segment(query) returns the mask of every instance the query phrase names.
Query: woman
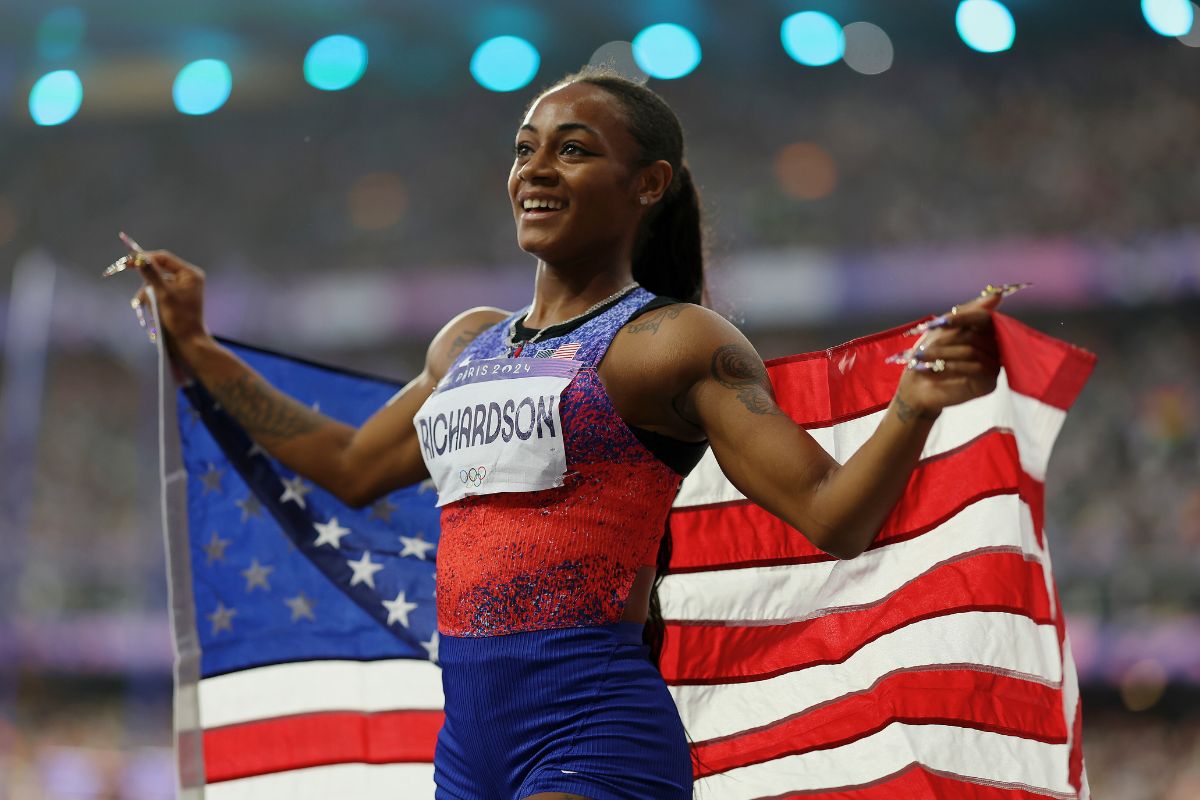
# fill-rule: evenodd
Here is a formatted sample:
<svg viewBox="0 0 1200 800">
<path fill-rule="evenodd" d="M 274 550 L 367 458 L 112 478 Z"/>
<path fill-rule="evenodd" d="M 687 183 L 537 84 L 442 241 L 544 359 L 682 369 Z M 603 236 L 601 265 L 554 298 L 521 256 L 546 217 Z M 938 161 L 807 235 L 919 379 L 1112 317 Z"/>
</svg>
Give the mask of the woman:
<svg viewBox="0 0 1200 800">
<path fill-rule="evenodd" d="M 446 713 L 434 763 L 438 798 L 623 800 L 691 797 L 691 768 L 684 731 L 668 692 L 642 644 L 666 516 L 680 482 L 708 445 L 735 487 L 838 557 L 851 558 L 867 548 L 905 487 L 933 422 L 943 408 L 992 391 L 999 362 L 989 318 L 1000 296 L 995 290 L 941 318 L 902 359 L 908 363 L 880 427 L 845 465 L 839 465 L 777 406 L 762 361 L 738 329 L 700 305 L 703 283 L 699 201 L 683 158 L 683 136 L 677 117 L 655 92 L 615 76 L 589 71 L 570 76 L 534 98 L 517 133 L 508 187 L 520 247 L 538 259 L 532 305 L 517 314 L 476 307 L 453 319 L 432 339 L 423 371 L 358 430 L 330 419 L 275 390 L 209 335 L 202 318 L 203 272 L 166 251 L 151 251 L 140 268 L 154 290 L 173 355 L 277 460 L 355 506 L 431 475 L 443 506 L 437 595 Z"/>
</svg>

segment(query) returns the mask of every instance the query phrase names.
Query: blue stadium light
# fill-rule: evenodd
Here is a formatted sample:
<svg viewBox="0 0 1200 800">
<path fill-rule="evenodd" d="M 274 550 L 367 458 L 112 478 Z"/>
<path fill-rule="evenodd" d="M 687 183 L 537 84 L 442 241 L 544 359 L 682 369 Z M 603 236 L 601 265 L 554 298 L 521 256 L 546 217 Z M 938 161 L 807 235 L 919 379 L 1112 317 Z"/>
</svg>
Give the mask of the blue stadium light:
<svg viewBox="0 0 1200 800">
<path fill-rule="evenodd" d="M 81 106 L 83 95 L 83 89 L 81 81 L 76 73 L 70 70 L 59 70 L 42 76 L 33 86 L 29 98 L 29 108 L 31 117 L 36 124 L 44 126 L 59 125 L 73 118 Z"/>
<path fill-rule="evenodd" d="M 232 87 L 232 74 L 226 63 L 217 59 L 203 59 L 187 64 L 178 74 L 173 85 L 173 98 L 177 109 L 182 113 L 192 115 L 202 115 L 214 112 L 224 104 L 230 95 Z"/>
<path fill-rule="evenodd" d="M 662 23 L 649 26 L 636 35 L 632 41 L 632 54 L 637 65 L 650 76 L 661 79 L 675 79 L 683 77 L 695 70 L 702 58 L 701 48 L 698 40 L 692 32 L 683 26 L 671 23 Z"/>
<path fill-rule="evenodd" d="M 306 81 L 315 88 L 327 91 L 335 91 L 345 89 L 355 84 L 363 74 L 368 64 L 368 51 L 366 45 L 358 39 L 347 35 L 332 35 L 321 39 L 312 45 L 306 55 L 303 68 Z"/>
<path fill-rule="evenodd" d="M 956 13 L 956 25 L 959 35 L 970 48 L 982 53 L 995 53 L 1010 49 L 1015 39 L 1015 22 L 1009 9 L 997 0 L 961 0 Z"/>
<path fill-rule="evenodd" d="M 40 58 L 50 60 L 70 58 L 78 49 L 83 39 L 86 27 L 86 14 L 80 9 L 73 6 L 63 6 L 47 13 L 38 26 L 36 36 L 36 47 Z"/>
<path fill-rule="evenodd" d="M 1194 9 L 1190 0 L 1142 0 L 1141 4 L 1143 15 L 1150 27 L 1157 33 L 1163 36 L 1174 37 L 1184 36 L 1191 31 L 1194 20 Z"/>
<path fill-rule="evenodd" d="M 505 35 L 492 38 L 484 42 L 477 48 L 470 61 L 470 72 L 479 84 L 492 91 L 505 92 L 521 89 L 530 83 L 536 74 L 540 65 L 540 53 L 530 42 L 517 36 Z"/>
<path fill-rule="evenodd" d="M 784 49 L 792 59 L 807 66 L 824 66 L 834 63 L 844 56 L 845 48 L 845 36 L 841 25 L 832 17 L 821 12 L 806 11 L 794 14 L 786 18 L 781 25 L 781 38 Z"/>
</svg>

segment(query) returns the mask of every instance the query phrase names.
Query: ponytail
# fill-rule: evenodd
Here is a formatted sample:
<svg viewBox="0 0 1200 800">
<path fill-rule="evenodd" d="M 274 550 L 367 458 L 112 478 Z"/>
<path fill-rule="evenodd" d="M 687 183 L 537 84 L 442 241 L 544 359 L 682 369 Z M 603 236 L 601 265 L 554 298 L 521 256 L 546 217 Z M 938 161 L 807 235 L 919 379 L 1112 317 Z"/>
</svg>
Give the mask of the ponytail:
<svg viewBox="0 0 1200 800">
<path fill-rule="evenodd" d="M 640 245 L 635 253 L 632 268 L 633 278 L 653 293 L 693 303 L 702 303 L 704 298 L 704 247 L 699 196 L 687 164 L 681 164 L 677 174 L 660 202 L 644 222 Z"/>
</svg>

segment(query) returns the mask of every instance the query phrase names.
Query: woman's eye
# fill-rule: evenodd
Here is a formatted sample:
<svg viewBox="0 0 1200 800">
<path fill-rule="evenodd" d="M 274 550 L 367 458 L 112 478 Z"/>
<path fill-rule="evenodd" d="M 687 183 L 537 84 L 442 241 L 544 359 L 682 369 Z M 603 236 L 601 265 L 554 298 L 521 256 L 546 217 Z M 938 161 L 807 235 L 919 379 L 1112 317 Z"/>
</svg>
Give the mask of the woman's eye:
<svg viewBox="0 0 1200 800">
<path fill-rule="evenodd" d="M 525 156 L 531 153 L 532 149 L 530 145 L 526 143 L 518 143 L 514 145 L 513 150 L 514 155 L 519 156 Z"/>
<path fill-rule="evenodd" d="M 561 152 L 564 154 L 586 154 L 587 152 L 578 143 L 572 142 L 568 142 L 563 145 Z"/>
</svg>

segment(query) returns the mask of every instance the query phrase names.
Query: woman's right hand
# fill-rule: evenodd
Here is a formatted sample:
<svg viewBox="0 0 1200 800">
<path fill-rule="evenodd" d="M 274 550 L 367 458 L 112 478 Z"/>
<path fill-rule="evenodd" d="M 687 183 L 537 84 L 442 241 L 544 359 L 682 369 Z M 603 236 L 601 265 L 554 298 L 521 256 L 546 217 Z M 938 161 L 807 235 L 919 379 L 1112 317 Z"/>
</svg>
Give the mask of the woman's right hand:
<svg viewBox="0 0 1200 800">
<path fill-rule="evenodd" d="M 150 308 L 147 289 L 153 287 L 159 316 L 158 322 L 169 335 L 174 346 L 182 346 L 211 336 L 203 320 L 203 297 L 205 274 L 203 270 L 166 250 L 145 251 L 138 267 L 144 283 L 133 299 L 135 309 L 140 305 L 144 308 Z"/>
</svg>

